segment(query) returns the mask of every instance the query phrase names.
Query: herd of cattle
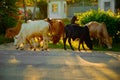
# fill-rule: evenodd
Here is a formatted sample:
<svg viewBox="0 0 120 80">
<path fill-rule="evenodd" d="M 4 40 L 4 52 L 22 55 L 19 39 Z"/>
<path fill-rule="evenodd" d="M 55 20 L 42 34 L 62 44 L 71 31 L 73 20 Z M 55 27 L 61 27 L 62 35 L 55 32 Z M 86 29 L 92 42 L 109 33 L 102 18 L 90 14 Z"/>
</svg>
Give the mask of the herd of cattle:
<svg viewBox="0 0 120 80">
<path fill-rule="evenodd" d="M 75 18 L 73 22 L 73 17 L 70 24 L 65 25 L 63 21 L 61 20 L 55 19 L 51 19 L 47 18 L 43 20 L 39 20 L 33 21 L 30 20 L 26 23 L 22 23 L 21 20 L 21 16 L 20 16 L 17 24 L 16 27 L 10 28 L 9 27 L 6 31 L 5 37 L 10 38 L 14 38 L 14 45 L 15 45 L 17 49 L 23 49 L 26 44 L 30 45 L 29 46 L 29 48 L 36 50 L 36 48 L 40 47 L 42 44 L 42 50 L 46 50 L 48 49 L 48 45 L 49 41 L 52 41 L 54 45 L 55 44 L 58 43 L 61 38 L 63 38 L 64 48 L 66 51 L 66 41 L 68 38 L 68 42 L 72 50 L 74 50 L 71 43 L 71 38 L 73 41 L 77 38 L 79 38 L 79 43 L 78 50 L 80 50 L 80 44 L 82 44 L 83 49 L 85 49 L 83 43 L 84 41 L 86 45 L 87 45 L 89 49 L 93 49 L 93 45 L 92 41 L 93 37 L 94 39 L 98 39 L 100 44 L 106 44 L 110 50 L 112 47 L 112 38 L 110 38 L 108 33 L 107 30 L 105 23 L 99 23 L 94 21 L 90 22 L 84 26 L 79 26 L 79 25 L 75 23 Z M 20 45 L 23 44 L 22 46 Z"/>
</svg>

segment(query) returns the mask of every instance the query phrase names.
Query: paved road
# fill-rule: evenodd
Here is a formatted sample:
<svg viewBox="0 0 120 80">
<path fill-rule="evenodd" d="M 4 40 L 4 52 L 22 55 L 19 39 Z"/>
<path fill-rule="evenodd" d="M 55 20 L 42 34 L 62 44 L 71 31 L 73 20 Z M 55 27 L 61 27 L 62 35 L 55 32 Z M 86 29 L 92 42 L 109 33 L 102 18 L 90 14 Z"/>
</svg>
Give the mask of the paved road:
<svg viewBox="0 0 120 80">
<path fill-rule="evenodd" d="M 73 51 L 69 50 L 65 51 L 62 49 L 51 49 L 48 51 L 32 51 L 8 50 L 0 50 L 0 80 L 120 80 L 120 53 L 110 52 L 92 51 L 85 52 L 85 51 L 80 52 L 76 51 Z"/>
</svg>

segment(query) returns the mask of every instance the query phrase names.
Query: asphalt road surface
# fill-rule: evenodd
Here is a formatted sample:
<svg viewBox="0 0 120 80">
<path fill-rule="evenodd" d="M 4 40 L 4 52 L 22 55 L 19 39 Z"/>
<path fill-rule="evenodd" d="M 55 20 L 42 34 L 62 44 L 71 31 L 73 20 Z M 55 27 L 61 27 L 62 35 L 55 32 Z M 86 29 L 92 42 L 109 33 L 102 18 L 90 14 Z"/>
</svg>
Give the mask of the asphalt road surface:
<svg viewBox="0 0 120 80">
<path fill-rule="evenodd" d="M 69 50 L 66 51 L 62 49 L 49 49 L 49 51 L 38 51 L 22 50 L 24 51 L 11 49 L 10 48 L 5 50 L 4 49 L 3 47 L 0 47 L 0 80 L 120 80 L 120 52 L 105 51 L 80 51 L 82 52 Z"/>
</svg>

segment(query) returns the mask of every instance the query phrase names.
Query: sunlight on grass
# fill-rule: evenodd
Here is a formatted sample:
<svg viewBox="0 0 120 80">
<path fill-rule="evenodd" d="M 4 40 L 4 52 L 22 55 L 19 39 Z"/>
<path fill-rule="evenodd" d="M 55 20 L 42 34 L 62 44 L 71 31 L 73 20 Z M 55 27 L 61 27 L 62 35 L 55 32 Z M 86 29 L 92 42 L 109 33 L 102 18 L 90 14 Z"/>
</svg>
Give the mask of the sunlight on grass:
<svg viewBox="0 0 120 80">
<path fill-rule="evenodd" d="M 60 43 L 54 44 L 51 42 L 49 44 L 49 48 L 60 48 L 60 49 L 64 48 L 63 40 L 62 39 L 58 42 Z M 72 46 L 75 47 L 73 48 L 77 50 L 78 49 L 79 41 L 80 40 L 74 40 L 76 41 L 71 40 Z M 66 45 L 67 49 L 71 49 L 69 45 L 68 41 L 66 41 Z M 89 49 L 86 45 L 85 43 L 84 45 L 85 49 Z M 83 45 L 80 45 L 80 49 L 83 49 L 82 46 Z"/>
</svg>

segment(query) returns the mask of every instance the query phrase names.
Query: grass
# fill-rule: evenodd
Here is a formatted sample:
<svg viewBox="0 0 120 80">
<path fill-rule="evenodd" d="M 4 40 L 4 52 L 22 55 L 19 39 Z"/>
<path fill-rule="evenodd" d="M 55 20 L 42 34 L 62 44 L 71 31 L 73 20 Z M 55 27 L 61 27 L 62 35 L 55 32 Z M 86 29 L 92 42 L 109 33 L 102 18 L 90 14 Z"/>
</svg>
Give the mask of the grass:
<svg viewBox="0 0 120 80">
<path fill-rule="evenodd" d="M 106 45 L 105 47 L 94 46 L 94 50 L 97 51 L 101 51 L 99 50 L 104 51 L 112 51 L 119 52 L 120 50 L 120 46 L 119 48 L 117 44 L 113 44 L 112 48 L 113 47 L 112 49 L 108 49 Z"/>
<path fill-rule="evenodd" d="M 120 46 L 117 44 L 113 44 L 113 48 L 109 50 L 107 47 L 107 46 L 100 47 L 99 45 L 95 45 L 93 46 L 93 50 L 98 51 L 112 51 L 119 52 L 120 50 Z M 54 48 L 57 49 L 64 49 L 63 44 L 62 38 L 59 42 L 60 43 L 55 44 L 49 43 L 49 48 L 53 48 L 54 50 Z M 76 40 L 77 41 L 71 41 L 72 45 L 76 51 L 78 48 L 78 43 L 80 43 Z M 66 45 L 67 49 L 71 49 L 67 40 Z M 84 43 L 85 48 L 88 49 L 88 48 Z M 81 45 L 80 49 L 82 50 L 83 49 L 81 44 L 80 47 Z"/>
</svg>

